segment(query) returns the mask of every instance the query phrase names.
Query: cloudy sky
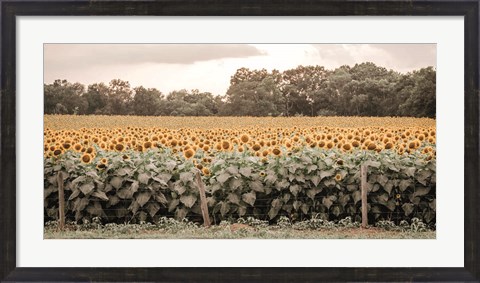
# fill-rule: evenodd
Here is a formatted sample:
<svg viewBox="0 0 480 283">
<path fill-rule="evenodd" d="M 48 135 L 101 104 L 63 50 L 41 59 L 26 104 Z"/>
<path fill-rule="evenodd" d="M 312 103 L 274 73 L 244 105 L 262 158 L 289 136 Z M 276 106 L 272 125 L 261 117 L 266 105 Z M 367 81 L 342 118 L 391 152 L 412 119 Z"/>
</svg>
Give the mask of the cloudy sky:
<svg viewBox="0 0 480 283">
<path fill-rule="evenodd" d="M 356 63 L 371 62 L 383 67 L 405 73 L 420 68 L 430 66 L 436 67 L 436 44 L 431 44 L 44 44 L 44 83 L 51 83 L 56 79 L 66 79 L 71 82 L 79 82 L 86 85 L 97 82 L 108 82 L 114 78 L 129 81 L 132 87 L 143 85 L 148 88 L 156 88 L 166 94 L 174 90 L 187 89 L 197 89 L 215 94 L 224 94 L 228 88 L 230 78 L 238 68 L 245 67 L 252 69 L 276 69 L 281 71 L 297 67 L 299 65 L 320 65 L 331 70 L 345 64 L 352 66 Z"/>
</svg>

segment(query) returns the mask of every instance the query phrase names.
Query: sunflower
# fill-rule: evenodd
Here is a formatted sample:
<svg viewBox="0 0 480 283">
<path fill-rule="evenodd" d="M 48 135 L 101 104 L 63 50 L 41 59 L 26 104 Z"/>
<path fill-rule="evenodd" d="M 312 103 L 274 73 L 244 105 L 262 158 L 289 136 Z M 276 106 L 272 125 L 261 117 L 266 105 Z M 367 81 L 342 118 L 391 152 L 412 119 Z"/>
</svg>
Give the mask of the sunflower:
<svg viewBox="0 0 480 283">
<path fill-rule="evenodd" d="M 261 149 L 261 148 L 260 144 L 254 144 L 252 147 L 253 150 L 257 152 Z"/>
<path fill-rule="evenodd" d="M 265 157 L 269 155 L 270 151 L 267 149 L 262 152 L 262 156 Z"/>
<path fill-rule="evenodd" d="M 114 147 L 115 150 L 119 152 L 123 151 L 125 147 L 124 146 L 123 144 L 119 143 L 117 143 Z"/>
<path fill-rule="evenodd" d="M 223 142 L 222 140 L 221 146 L 223 150 L 228 150 L 230 148 L 230 144 L 229 141 L 224 140 Z"/>
<path fill-rule="evenodd" d="M 352 145 L 349 143 L 345 143 L 342 148 L 344 149 L 342 150 L 348 151 L 352 149 Z"/>
<path fill-rule="evenodd" d="M 71 146 L 71 144 L 69 143 L 62 143 L 62 145 L 63 149 L 68 150 Z"/>
<path fill-rule="evenodd" d="M 73 146 L 74 150 L 78 152 L 82 149 L 82 145 L 78 143 Z"/>
<path fill-rule="evenodd" d="M 56 156 L 58 156 L 64 152 L 60 149 L 56 149 L 53 151 L 53 155 Z"/>
<path fill-rule="evenodd" d="M 385 145 L 385 149 L 392 149 L 393 147 L 393 143 L 389 142 L 388 141 Z"/>
<path fill-rule="evenodd" d="M 421 147 L 422 144 L 420 140 L 417 139 L 413 141 L 416 143 L 416 147 L 414 148 L 418 148 Z"/>
<path fill-rule="evenodd" d="M 334 147 L 334 143 L 331 141 L 329 141 L 326 146 L 327 146 L 328 149 L 332 149 Z"/>
<path fill-rule="evenodd" d="M 417 145 L 415 141 L 411 141 L 408 145 L 409 150 L 410 149 L 412 149 L 416 148 Z"/>
<path fill-rule="evenodd" d="M 146 141 L 145 143 L 144 141 L 143 147 L 146 149 L 148 149 L 152 147 L 152 142 L 148 141 Z"/>
<path fill-rule="evenodd" d="M 87 164 L 91 162 L 92 160 L 92 156 L 90 154 L 86 153 L 81 157 L 81 160 L 82 162 Z"/>
<path fill-rule="evenodd" d="M 209 176 L 211 172 L 210 171 L 207 167 L 203 167 L 202 170 L 203 175 L 208 176 Z"/>
<path fill-rule="evenodd" d="M 277 147 L 275 147 L 272 151 L 272 153 L 276 156 L 277 156 L 281 155 L 282 151 Z"/>
<path fill-rule="evenodd" d="M 401 195 L 400 194 L 396 194 L 395 197 L 396 199 L 400 199 L 401 197 Z"/>
<path fill-rule="evenodd" d="M 192 150 L 194 149 L 189 149 L 183 152 L 185 158 L 188 159 L 192 158 L 195 154 L 196 153 Z"/>
<path fill-rule="evenodd" d="M 352 140 L 352 146 L 355 147 L 359 147 L 360 145 L 359 141 L 358 140 L 354 140 L 353 142 Z"/>
<path fill-rule="evenodd" d="M 342 180 L 342 176 L 338 173 L 335 175 L 335 179 L 337 182 Z"/>
<path fill-rule="evenodd" d="M 286 141 L 285 144 L 286 148 L 290 149 L 290 147 L 291 149 L 293 145 L 292 144 L 290 141 Z"/>
<path fill-rule="evenodd" d="M 250 139 L 250 138 L 247 134 L 243 134 L 240 138 L 240 139 L 243 143 L 247 143 Z"/>
<path fill-rule="evenodd" d="M 106 168 L 106 165 L 102 163 L 98 163 L 100 164 L 97 164 L 96 168 L 98 169 L 102 169 L 101 170 Z"/>
</svg>

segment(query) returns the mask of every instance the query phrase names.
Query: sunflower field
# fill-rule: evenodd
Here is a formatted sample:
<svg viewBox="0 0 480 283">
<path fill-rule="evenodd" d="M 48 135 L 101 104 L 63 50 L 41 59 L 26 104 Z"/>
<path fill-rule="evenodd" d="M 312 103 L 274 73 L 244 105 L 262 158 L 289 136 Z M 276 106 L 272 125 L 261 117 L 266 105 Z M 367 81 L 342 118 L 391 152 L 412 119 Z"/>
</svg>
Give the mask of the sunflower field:
<svg viewBox="0 0 480 283">
<path fill-rule="evenodd" d="M 274 221 L 283 215 L 293 221 L 320 217 L 327 220 L 337 220 L 349 216 L 356 220 L 361 219 L 360 182 L 360 164 L 368 164 L 368 200 L 369 222 L 373 223 L 379 220 L 408 221 L 415 217 L 431 225 L 435 224 L 436 176 L 436 142 L 435 119 L 376 117 L 294 117 L 290 118 L 216 117 L 148 117 L 126 116 L 63 116 L 46 115 L 44 135 L 44 195 L 45 221 L 58 218 L 58 181 L 63 179 L 66 202 L 65 213 L 68 220 L 79 221 L 99 217 L 105 222 L 123 223 L 127 222 L 154 221 L 163 216 L 202 221 L 199 192 L 195 178 L 199 173 L 206 188 L 209 213 L 214 222 L 250 216 L 263 220 Z"/>
</svg>

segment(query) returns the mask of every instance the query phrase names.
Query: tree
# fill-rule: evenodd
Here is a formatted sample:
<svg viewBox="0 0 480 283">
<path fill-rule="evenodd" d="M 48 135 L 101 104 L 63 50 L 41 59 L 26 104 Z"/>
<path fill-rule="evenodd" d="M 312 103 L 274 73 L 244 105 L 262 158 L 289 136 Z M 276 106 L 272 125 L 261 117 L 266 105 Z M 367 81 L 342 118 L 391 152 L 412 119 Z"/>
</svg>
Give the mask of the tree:
<svg viewBox="0 0 480 283">
<path fill-rule="evenodd" d="M 133 92 L 128 81 L 123 81 L 119 79 L 114 79 L 109 83 L 108 90 L 108 98 L 105 112 L 109 114 L 116 115 L 122 115 L 131 114 L 128 107 L 132 99 Z"/>
<path fill-rule="evenodd" d="M 227 116 L 276 116 L 281 113 L 278 107 L 281 103 L 281 97 L 280 92 L 276 85 L 274 76 L 268 75 L 264 76 L 263 71 L 260 70 L 261 76 L 253 76 L 254 79 L 250 80 L 244 80 L 231 85 L 228 90 L 225 98 L 226 100 L 219 114 Z M 262 78 L 261 81 L 257 79 Z"/>
<path fill-rule="evenodd" d="M 320 93 L 319 91 L 325 81 L 327 73 L 323 66 L 301 66 L 301 65 L 296 68 L 284 71 L 282 75 L 281 89 L 282 89 L 284 97 L 286 116 L 297 114 L 313 116 L 315 115 L 314 107 L 315 99 Z"/>
<path fill-rule="evenodd" d="M 388 76 L 389 72 L 386 68 L 377 66 L 377 65 L 371 62 L 364 62 L 366 63 L 356 64 L 352 67 L 351 67 L 349 72 L 351 75 L 353 80 L 362 81 L 363 81 L 368 78 L 371 79 L 375 80 L 382 79 Z"/>
<path fill-rule="evenodd" d="M 147 89 L 142 86 L 134 88 L 135 94 L 131 103 L 131 109 L 135 115 L 147 116 L 151 116 L 155 115 L 162 106 L 163 94 L 155 88 L 151 88 Z"/>
<path fill-rule="evenodd" d="M 95 83 L 88 86 L 87 92 L 83 96 L 87 102 L 88 106 L 85 114 L 110 114 L 108 113 L 102 113 L 107 103 L 108 98 L 108 94 L 109 88 L 103 83 Z"/>
<path fill-rule="evenodd" d="M 251 70 L 248 68 L 239 68 L 241 69 L 237 69 L 236 73 L 232 76 L 230 82 L 231 86 L 234 85 L 245 82 L 259 82 L 263 80 L 268 74 L 268 72 L 266 69 L 256 70 Z"/>
<path fill-rule="evenodd" d="M 179 115 L 184 116 L 210 116 L 218 113 L 218 101 L 211 93 L 207 92 L 201 92 L 197 89 L 189 91 L 182 89 L 183 90 L 175 91 L 171 92 L 166 98 L 163 109 L 163 113 L 166 115 L 170 115 L 175 116 Z"/>
<path fill-rule="evenodd" d="M 214 115 L 223 116 L 293 116 L 297 115 L 310 116 L 320 115 L 327 116 L 337 115 L 342 116 L 398 116 L 435 117 L 436 72 L 433 67 L 424 68 L 405 74 L 386 69 L 369 62 L 348 66 L 342 66 L 333 70 L 327 70 L 321 66 L 299 66 L 293 69 L 283 71 L 251 70 L 247 68 L 239 68 L 230 79 L 230 85 L 225 95 L 217 96 L 195 89 L 188 91 L 184 89 L 172 91 L 166 97 L 157 89 L 140 86 L 132 89 L 128 81 L 114 79 L 107 85 L 100 83 L 89 85 L 86 93 L 84 86 L 79 83 L 72 84 L 65 80 L 57 80 L 50 84 L 44 84 L 44 106 L 46 114 L 72 114 L 143 115 L 206 116 Z"/>
<path fill-rule="evenodd" d="M 339 115 L 349 116 L 353 115 L 364 116 L 395 116 L 398 112 L 399 98 L 397 94 L 397 84 L 401 77 L 399 73 L 392 71 L 387 71 L 384 67 L 379 67 L 372 63 L 368 62 L 367 63 L 357 64 L 353 67 L 343 66 L 328 74 L 325 85 L 320 92 L 323 98 L 328 98 L 328 102 L 331 106 L 323 109 L 334 111 Z"/>
<path fill-rule="evenodd" d="M 400 110 L 402 114 L 417 117 L 436 117 L 436 71 L 431 67 L 427 67 L 413 72 L 411 75 L 414 85 L 408 98 L 404 103 L 400 105 Z"/>
<path fill-rule="evenodd" d="M 55 80 L 53 83 L 48 85 L 44 84 L 44 110 L 46 114 L 74 114 L 76 108 L 79 113 L 83 113 L 86 109 L 87 103 L 82 96 L 84 91 L 84 87 L 81 83 L 76 83 L 72 84 L 66 80 Z"/>
<path fill-rule="evenodd" d="M 318 93 L 320 93 L 316 98 L 317 104 L 319 104 L 318 108 L 324 111 L 329 111 L 337 113 L 339 115 L 347 115 L 346 113 L 350 107 L 350 103 L 355 82 L 350 73 L 350 67 L 346 66 L 342 66 L 332 71 L 327 73 L 323 86 Z M 353 84 L 348 87 L 346 86 L 349 84 Z"/>
</svg>

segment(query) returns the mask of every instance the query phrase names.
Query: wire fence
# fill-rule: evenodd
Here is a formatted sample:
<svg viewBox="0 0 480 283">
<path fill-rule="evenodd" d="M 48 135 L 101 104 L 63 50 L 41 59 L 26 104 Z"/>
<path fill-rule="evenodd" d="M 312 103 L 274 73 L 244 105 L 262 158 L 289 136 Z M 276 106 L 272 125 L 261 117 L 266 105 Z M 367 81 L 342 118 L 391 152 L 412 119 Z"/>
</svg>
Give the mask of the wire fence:
<svg viewBox="0 0 480 283">
<path fill-rule="evenodd" d="M 382 219 L 400 221 L 425 212 L 429 206 L 428 222 L 435 219 L 435 209 L 430 202 L 436 200 L 436 193 L 421 194 L 421 199 L 417 199 L 414 191 L 410 189 L 404 192 L 394 189 L 388 193 L 386 200 L 384 191 L 369 191 L 366 197 L 353 197 L 352 192 L 348 192 L 344 195 L 339 194 L 332 198 L 331 191 L 321 191 L 312 196 L 302 194 L 294 196 L 290 191 L 282 192 L 276 191 L 272 188 L 271 198 L 265 193 L 257 193 L 260 197 L 253 199 L 254 206 L 243 200 L 242 195 L 233 192 L 236 196 L 228 197 L 232 192 L 222 194 L 224 199 L 220 199 L 221 195 L 209 195 L 210 206 L 206 205 L 208 211 L 203 216 L 200 207 L 200 196 L 189 206 L 182 204 L 181 199 L 168 197 L 170 203 L 159 202 L 152 197 L 141 205 L 133 198 L 102 201 L 98 198 L 90 197 L 83 197 L 79 205 L 76 200 L 68 200 L 71 194 L 70 190 L 65 191 L 66 209 L 62 212 L 58 211 L 59 203 L 59 193 L 51 192 L 44 199 L 45 219 L 63 218 L 58 215 L 63 212 L 70 219 L 84 216 L 84 212 L 107 216 L 107 218 L 116 217 L 120 219 L 132 219 L 142 213 L 151 219 L 155 217 L 168 216 L 176 217 L 179 209 L 186 209 L 179 214 L 197 220 L 201 217 L 205 218 L 211 215 L 216 223 L 221 219 L 244 218 L 251 217 L 269 222 L 276 221 L 282 216 L 295 220 L 313 219 L 319 217 L 336 221 L 348 216 L 355 220 L 362 219 L 362 227 L 369 220 Z M 364 202 L 369 208 L 366 216 L 362 215 L 362 210 Z M 366 181 L 362 181 L 359 191 L 367 189 Z M 404 204 L 416 206 L 404 209 Z M 174 199 L 178 200 L 175 205 L 170 202 Z M 280 200 L 280 202 L 274 203 L 275 200 Z"/>
</svg>

